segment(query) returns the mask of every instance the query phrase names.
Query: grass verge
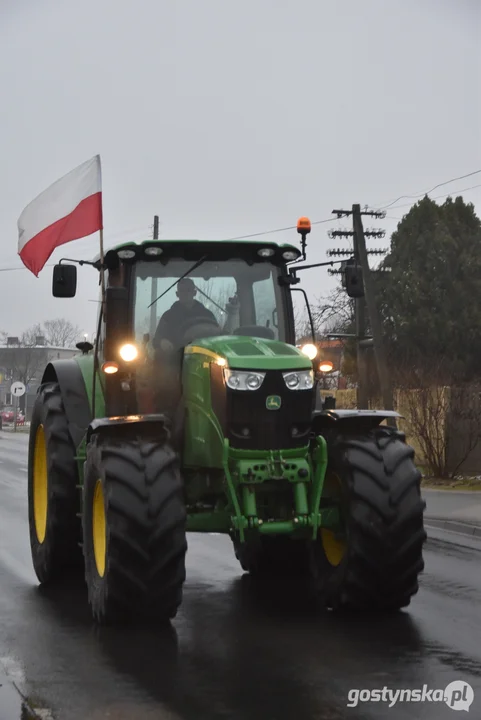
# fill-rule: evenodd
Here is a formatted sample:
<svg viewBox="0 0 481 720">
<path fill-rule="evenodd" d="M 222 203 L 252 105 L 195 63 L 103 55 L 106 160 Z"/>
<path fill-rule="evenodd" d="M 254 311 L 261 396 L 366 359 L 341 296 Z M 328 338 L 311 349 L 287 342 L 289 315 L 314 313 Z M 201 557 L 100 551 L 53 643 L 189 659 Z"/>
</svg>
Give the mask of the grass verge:
<svg viewBox="0 0 481 720">
<path fill-rule="evenodd" d="M 424 478 L 421 483 L 421 487 L 427 489 L 449 490 L 460 491 L 481 491 L 481 478 L 457 478 L 451 479 L 429 478 Z"/>
</svg>

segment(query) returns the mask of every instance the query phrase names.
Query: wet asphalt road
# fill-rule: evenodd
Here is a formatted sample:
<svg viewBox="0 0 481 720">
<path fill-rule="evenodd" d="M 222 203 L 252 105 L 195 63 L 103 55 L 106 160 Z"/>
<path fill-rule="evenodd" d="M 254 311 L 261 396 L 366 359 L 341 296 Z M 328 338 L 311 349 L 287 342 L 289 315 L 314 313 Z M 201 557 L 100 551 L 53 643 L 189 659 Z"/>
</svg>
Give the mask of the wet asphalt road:
<svg viewBox="0 0 481 720">
<path fill-rule="evenodd" d="M 442 518 L 454 523 L 458 522 L 462 524 L 475 524 L 481 527 L 481 491 L 464 492 L 462 491 L 428 489 L 424 491 L 427 507 L 427 511 L 431 518 Z"/>
<path fill-rule="evenodd" d="M 372 618 L 361 621 L 308 612 L 296 598 L 296 588 L 284 589 L 285 603 L 275 594 L 256 597 L 233 554 L 229 540 L 219 536 L 190 536 L 185 601 L 169 632 L 149 629 L 99 630 L 91 624 L 84 589 L 73 585 L 52 595 L 39 589 L 31 566 L 26 515 L 26 436 L 0 432 L 0 720 L 32 720 L 20 693 L 36 708 L 38 718 L 62 720 L 245 720 L 309 720 L 411 718 L 440 720 L 459 716 L 443 702 L 399 703 L 390 708 L 381 701 L 347 707 L 349 690 L 366 688 L 411 689 L 417 688 L 442 689 L 455 679 L 469 682 L 475 693 L 468 717 L 481 719 L 481 541 L 433 530 L 425 551 L 426 568 L 420 591 L 407 611 L 383 621 Z"/>
</svg>

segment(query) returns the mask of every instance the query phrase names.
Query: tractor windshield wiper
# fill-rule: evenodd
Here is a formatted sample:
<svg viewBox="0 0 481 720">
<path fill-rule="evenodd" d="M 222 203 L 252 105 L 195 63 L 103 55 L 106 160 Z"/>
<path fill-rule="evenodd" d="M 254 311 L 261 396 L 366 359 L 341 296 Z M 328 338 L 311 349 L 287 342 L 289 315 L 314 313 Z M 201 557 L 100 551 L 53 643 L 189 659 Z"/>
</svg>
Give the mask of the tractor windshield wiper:
<svg viewBox="0 0 481 720">
<path fill-rule="evenodd" d="M 225 313 L 225 309 L 215 301 L 206 293 L 196 286 L 196 290 L 206 298 L 210 302 L 215 306 L 223 313 Z"/>
<path fill-rule="evenodd" d="M 154 304 L 168 292 L 174 287 L 183 279 L 203 264 L 208 257 L 208 255 L 205 255 L 199 260 L 190 268 L 168 288 L 159 296 L 148 305 L 148 309 Z"/>
</svg>

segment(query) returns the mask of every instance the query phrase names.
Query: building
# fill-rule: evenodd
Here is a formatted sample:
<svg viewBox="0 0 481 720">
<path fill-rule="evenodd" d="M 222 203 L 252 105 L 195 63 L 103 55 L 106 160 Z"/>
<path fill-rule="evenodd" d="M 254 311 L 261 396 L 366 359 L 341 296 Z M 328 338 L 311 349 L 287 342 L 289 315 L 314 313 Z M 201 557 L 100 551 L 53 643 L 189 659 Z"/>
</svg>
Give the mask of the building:
<svg viewBox="0 0 481 720">
<path fill-rule="evenodd" d="M 320 386 L 321 390 L 338 390 L 343 379 L 341 375 L 344 352 L 344 343 L 340 340 L 321 340 L 316 342 L 318 350 L 318 358 L 319 362 L 324 361 L 329 361 L 333 364 L 333 369 L 330 373 L 326 373 L 320 380 Z"/>
<path fill-rule="evenodd" d="M 53 347 L 46 344 L 43 336 L 37 336 L 35 345 L 27 346 L 21 346 L 18 337 L 8 337 L 6 344 L 0 345 L 0 408 L 12 405 L 13 401 L 10 390 L 12 383 L 16 381 L 24 382 L 26 389 L 26 394 L 18 399 L 19 409 L 26 414 L 26 421 L 30 420 L 36 394 L 45 368 L 50 361 L 58 359 L 67 359 L 79 354 L 78 348 Z"/>
<path fill-rule="evenodd" d="M 315 343 L 318 348 L 319 354 L 319 360 L 328 360 L 332 362 L 334 367 L 333 368 L 334 372 L 341 372 L 344 353 L 344 341 L 335 339 L 333 340 L 322 340 Z"/>
</svg>

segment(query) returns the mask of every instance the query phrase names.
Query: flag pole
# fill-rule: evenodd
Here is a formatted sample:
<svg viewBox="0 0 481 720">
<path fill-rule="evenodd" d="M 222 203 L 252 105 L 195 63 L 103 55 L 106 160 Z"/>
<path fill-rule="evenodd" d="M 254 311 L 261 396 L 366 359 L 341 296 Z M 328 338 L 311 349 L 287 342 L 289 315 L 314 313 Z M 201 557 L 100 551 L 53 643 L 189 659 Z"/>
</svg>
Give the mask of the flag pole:
<svg viewBox="0 0 481 720">
<path fill-rule="evenodd" d="M 105 302 L 105 286 L 104 263 L 104 252 L 103 231 L 103 227 L 99 230 L 100 236 L 100 251 L 101 273 L 101 284 L 102 306 L 103 315 L 105 310 L 104 304 Z"/>
<path fill-rule="evenodd" d="M 103 220 L 99 229 L 100 261 L 101 298 L 100 312 L 98 318 L 98 326 L 95 340 L 94 351 L 94 367 L 92 393 L 92 407 L 94 416 L 95 418 L 96 385 L 99 362 L 98 354 L 100 338 L 101 334 L 102 322 L 105 322 L 105 287 L 104 264 L 104 253 L 103 230 Z M 103 386 L 100 377 L 98 379 L 101 387 Z"/>
<path fill-rule="evenodd" d="M 102 272 L 101 276 L 102 282 L 102 299 L 104 299 L 105 284 L 104 281 L 104 248 L 103 233 L 103 229 L 102 227 L 99 231 L 100 237 L 100 259 Z"/>
<path fill-rule="evenodd" d="M 100 209 L 101 215 L 101 219 L 99 233 L 100 251 L 101 273 L 101 292 L 102 300 L 101 309 L 103 318 L 105 321 L 105 280 L 104 261 L 104 257 L 103 216 L 103 197 L 101 157 L 98 154 L 99 182 L 99 186 L 101 190 L 101 205 Z"/>
</svg>

